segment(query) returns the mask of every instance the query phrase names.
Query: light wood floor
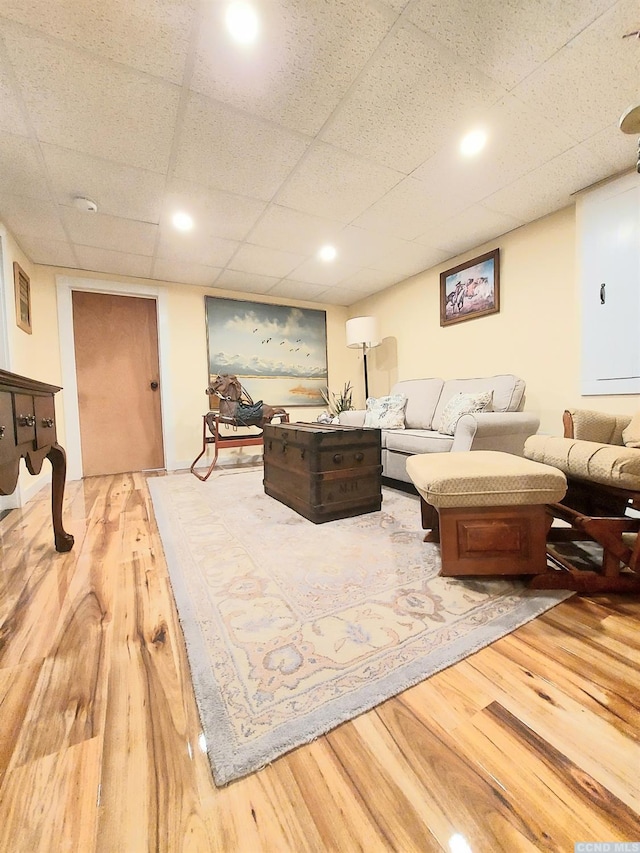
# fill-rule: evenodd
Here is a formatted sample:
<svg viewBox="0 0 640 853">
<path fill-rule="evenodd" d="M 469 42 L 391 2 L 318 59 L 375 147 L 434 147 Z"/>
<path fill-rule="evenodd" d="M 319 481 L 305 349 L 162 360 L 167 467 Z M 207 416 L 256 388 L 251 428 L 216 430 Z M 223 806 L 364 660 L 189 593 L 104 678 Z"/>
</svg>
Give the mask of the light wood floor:
<svg viewBox="0 0 640 853">
<path fill-rule="evenodd" d="M 53 552 L 48 497 L 35 498 L 24 510 L 13 510 L 0 523 L 0 851 L 16 853 L 179 851 L 451 851 L 573 851 L 575 841 L 640 840 L 640 601 L 620 597 L 574 598 L 480 652 L 245 779 L 218 790 L 212 783 L 208 762 L 199 745 L 199 725 L 181 635 L 145 480 L 140 474 L 93 478 L 66 486 L 65 526 L 77 539 L 68 555 Z"/>
</svg>

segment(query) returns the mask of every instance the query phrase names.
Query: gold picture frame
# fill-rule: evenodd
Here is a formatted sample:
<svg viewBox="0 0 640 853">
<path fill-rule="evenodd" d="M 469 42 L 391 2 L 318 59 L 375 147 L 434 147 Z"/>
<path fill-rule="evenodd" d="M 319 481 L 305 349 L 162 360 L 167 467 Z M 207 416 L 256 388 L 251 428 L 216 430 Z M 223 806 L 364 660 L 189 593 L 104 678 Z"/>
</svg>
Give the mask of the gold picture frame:
<svg viewBox="0 0 640 853">
<path fill-rule="evenodd" d="M 16 261 L 13 265 L 14 273 L 14 285 L 17 326 L 28 334 L 32 334 L 31 294 L 30 289 L 30 278 Z"/>
</svg>

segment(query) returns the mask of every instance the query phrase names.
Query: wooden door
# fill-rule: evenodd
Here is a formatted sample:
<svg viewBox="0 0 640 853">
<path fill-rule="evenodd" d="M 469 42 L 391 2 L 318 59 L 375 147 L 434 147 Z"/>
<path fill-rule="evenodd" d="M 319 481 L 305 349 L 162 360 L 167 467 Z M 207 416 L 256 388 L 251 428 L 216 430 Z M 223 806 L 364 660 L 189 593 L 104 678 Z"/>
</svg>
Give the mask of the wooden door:
<svg viewBox="0 0 640 853">
<path fill-rule="evenodd" d="M 75 291 L 72 295 L 75 348 L 83 471 L 85 476 L 164 468 L 160 398 L 156 303 L 154 299 Z"/>
</svg>

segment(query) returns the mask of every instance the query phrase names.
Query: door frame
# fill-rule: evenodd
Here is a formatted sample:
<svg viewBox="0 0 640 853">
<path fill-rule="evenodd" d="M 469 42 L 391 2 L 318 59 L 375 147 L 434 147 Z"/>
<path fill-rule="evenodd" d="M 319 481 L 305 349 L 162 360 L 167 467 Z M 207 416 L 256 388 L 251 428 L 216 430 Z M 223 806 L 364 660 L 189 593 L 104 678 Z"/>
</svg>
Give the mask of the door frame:
<svg viewBox="0 0 640 853">
<path fill-rule="evenodd" d="M 167 470 L 175 470 L 176 464 L 168 449 L 175 447 L 173 421 L 165 418 L 165 412 L 173 412 L 172 397 L 170 387 L 168 294 L 163 286 L 138 284 L 58 275 L 56 279 L 59 335 L 63 391 L 65 438 L 65 448 L 67 456 L 67 481 L 83 479 L 80 427 L 73 321 L 72 291 L 86 291 L 106 294 L 155 299 L 157 318 L 161 406 L 164 465 Z"/>
</svg>

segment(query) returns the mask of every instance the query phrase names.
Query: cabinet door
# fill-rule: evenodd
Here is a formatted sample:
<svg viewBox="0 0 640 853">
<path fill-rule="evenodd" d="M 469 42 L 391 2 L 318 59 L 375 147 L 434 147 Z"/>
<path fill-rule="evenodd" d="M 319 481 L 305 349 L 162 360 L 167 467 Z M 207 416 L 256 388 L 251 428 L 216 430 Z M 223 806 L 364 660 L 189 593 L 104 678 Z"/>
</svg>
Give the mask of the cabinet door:
<svg viewBox="0 0 640 853">
<path fill-rule="evenodd" d="M 56 439 L 54 400 L 53 396 L 46 396 L 40 397 L 38 396 L 34 398 L 34 406 L 36 422 L 36 445 L 38 449 L 54 444 Z"/>
<path fill-rule="evenodd" d="M 581 222 L 582 304 L 583 328 L 582 356 L 583 394 L 637 393 L 640 389 L 640 338 L 638 331 L 640 324 L 640 179 L 635 175 L 596 190 L 583 200 Z"/>
<path fill-rule="evenodd" d="M 0 392 L 0 465 L 14 460 L 16 443 L 14 425 L 12 398 L 10 393 L 6 392 Z"/>
</svg>

